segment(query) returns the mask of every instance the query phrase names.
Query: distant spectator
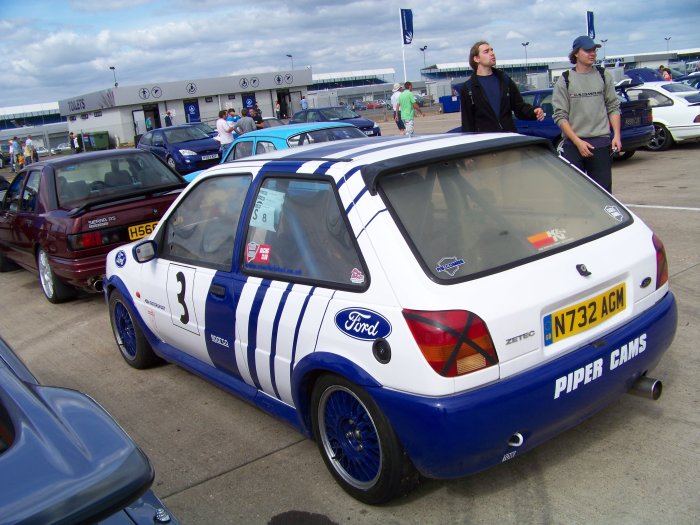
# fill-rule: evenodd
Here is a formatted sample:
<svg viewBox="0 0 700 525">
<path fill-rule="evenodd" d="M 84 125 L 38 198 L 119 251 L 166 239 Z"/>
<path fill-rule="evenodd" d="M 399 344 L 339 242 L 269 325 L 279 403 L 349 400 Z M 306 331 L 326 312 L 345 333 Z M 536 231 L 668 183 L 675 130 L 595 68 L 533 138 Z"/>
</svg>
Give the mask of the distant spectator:
<svg viewBox="0 0 700 525">
<path fill-rule="evenodd" d="M 412 92 L 412 83 L 408 80 L 404 85 L 404 90 L 399 97 L 398 110 L 405 125 L 405 133 L 410 139 L 414 133 L 414 124 L 415 114 L 416 110 L 422 117 L 424 114 L 417 103 L 415 97 Z"/>
<path fill-rule="evenodd" d="M 165 126 L 168 127 L 172 126 L 173 124 L 173 120 L 170 111 L 167 111 L 166 114 L 164 121 L 165 119 Z"/>
<path fill-rule="evenodd" d="M 254 120 L 250 117 L 244 108 L 241 112 L 243 115 L 235 125 L 235 132 L 239 134 L 244 134 L 248 132 L 256 130 L 256 124 Z"/>
<path fill-rule="evenodd" d="M 16 158 L 14 146 L 14 141 L 15 140 L 12 139 L 8 140 L 9 147 L 9 151 L 11 167 L 11 171 L 14 172 L 16 171 Z"/>
<path fill-rule="evenodd" d="M 393 113 L 395 122 L 396 122 L 400 134 L 405 134 L 405 125 L 401 117 L 398 107 L 399 98 L 403 90 L 402 86 L 398 83 L 394 83 L 392 91 L 391 100 L 391 106 Z"/>
<path fill-rule="evenodd" d="M 233 141 L 234 140 L 233 135 L 234 127 L 229 124 L 226 119 L 227 115 L 227 110 L 219 110 L 219 117 L 216 123 L 216 127 L 218 134 L 217 139 L 220 143 L 220 150 L 223 155 Z"/>
<path fill-rule="evenodd" d="M 307 110 L 308 108 L 308 102 L 305 97 L 306 96 L 302 96 L 301 99 L 300 103 L 302 111 L 303 110 Z"/>
<path fill-rule="evenodd" d="M 230 127 L 234 127 L 235 123 L 240 119 L 240 116 L 235 112 L 237 111 L 233 108 L 229 108 L 231 109 L 228 109 L 228 114 L 226 118 L 227 122 L 232 126 Z"/>
<path fill-rule="evenodd" d="M 277 119 L 280 119 L 281 117 L 281 107 L 280 102 L 281 101 L 277 100 L 275 106 L 275 114 Z"/>
<path fill-rule="evenodd" d="M 660 64 L 659 68 L 659 72 L 666 81 L 671 81 L 672 77 L 669 69 L 665 68 L 665 66 Z"/>
<path fill-rule="evenodd" d="M 73 132 L 70 132 L 68 138 L 69 143 L 71 150 L 72 153 L 76 153 L 76 146 L 75 137 Z"/>
<path fill-rule="evenodd" d="M 27 138 L 24 142 L 23 146 L 24 162 L 24 166 L 28 166 L 32 163 L 34 156 L 34 147 L 33 142 L 29 134 Z"/>
<path fill-rule="evenodd" d="M 257 111 L 255 107 L 249 110 L 249 114 L 252 119 L 254 120 L 256 127 L 256 129 L 263 129 L 264 125 L 263 124 L 263 119 L 259 112 Z"/>
</svg>

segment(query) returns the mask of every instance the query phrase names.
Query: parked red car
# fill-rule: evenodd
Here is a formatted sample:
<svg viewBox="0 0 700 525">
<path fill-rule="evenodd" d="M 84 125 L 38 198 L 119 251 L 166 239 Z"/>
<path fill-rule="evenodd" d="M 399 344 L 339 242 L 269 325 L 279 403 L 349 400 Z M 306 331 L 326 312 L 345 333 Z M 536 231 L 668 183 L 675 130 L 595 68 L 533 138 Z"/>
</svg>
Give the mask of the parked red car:
<svg viewBox="0 0 700 525">
<path fill-rule="evenodd" d="M 32 164 L 18 173 L 0 202 L 0 271 L 7 271 L 19 266 L 38 273 L 44 294 L 51 303 L 59 303 L 74 296 L 77 288 L 100 292 L 105 268 L 105 256 L 113 247 L 148 235 L 185 185 L 185 181 L 151 153 L 133 149 L 121 149 L 71 155 Z"/>
</svg>

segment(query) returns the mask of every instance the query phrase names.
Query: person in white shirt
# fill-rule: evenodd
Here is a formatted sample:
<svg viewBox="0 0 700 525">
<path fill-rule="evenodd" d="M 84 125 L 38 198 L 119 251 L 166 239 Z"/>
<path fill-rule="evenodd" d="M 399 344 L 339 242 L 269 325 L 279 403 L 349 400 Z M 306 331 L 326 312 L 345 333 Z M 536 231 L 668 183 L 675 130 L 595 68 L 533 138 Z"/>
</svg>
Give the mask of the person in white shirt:
<svg viewBox="0 0 700 525">
<path fill-rule="evenodd" d="M 233 131 L 234 129 L 226 119 L 227 114 L 227 110 L 221 110 L 219 113 L 219 117 L 216 123 L 216 128 L 218 133 L 217 140 L 221 143 L 220 150 L 221 154 L 223 155 L 233 141 Z"/>
<path fill-rule="evenodd" d="M 404 88 L 398 83 L 394 83 L 392 91 L 392 95 L 390 101 L 392 109 L 394 113 L 394 119 L 397 125 L 400 134 L 405 134 L 405 124 L 401 118 L 400 112 L 398 108 L 399 98 Z"/>
</svg>

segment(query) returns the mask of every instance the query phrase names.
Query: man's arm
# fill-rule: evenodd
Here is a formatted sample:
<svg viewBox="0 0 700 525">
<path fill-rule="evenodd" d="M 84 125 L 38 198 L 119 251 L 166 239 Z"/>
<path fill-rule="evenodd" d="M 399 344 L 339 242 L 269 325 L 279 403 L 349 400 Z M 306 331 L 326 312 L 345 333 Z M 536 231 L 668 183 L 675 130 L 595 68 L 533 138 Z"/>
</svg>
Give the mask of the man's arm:
<svg viewBox="0 0 700 525">
<path fill-rule="evenodd" d="M 509 85 L 511 104 L 513 110 L 518 118 L 525 120 L 537 120 L 542 121 L 544 118 L 544 111 L 539 107 L 535 107 L 531 104 L 525 103 L 517 86 L 513 80 L 509 78 Z"/>
</svg>

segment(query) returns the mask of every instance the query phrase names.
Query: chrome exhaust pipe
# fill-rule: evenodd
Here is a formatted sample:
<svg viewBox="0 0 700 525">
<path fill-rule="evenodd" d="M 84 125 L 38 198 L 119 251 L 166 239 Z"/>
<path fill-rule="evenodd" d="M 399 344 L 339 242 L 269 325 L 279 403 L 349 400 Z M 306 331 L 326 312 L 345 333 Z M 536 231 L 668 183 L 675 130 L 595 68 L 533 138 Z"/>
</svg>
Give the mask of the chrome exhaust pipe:
<svg viewBox="0 0 700 525">
<path fill-rule="evenodd" d="M 103 280 L 98 278 L 97 277 L 90 285 L 93 290 L 99 293 L 103 293 Z"/>
<path fill-rule="evenodd" d="M 633 384 L 628 393 L 653 400 L 658 400 L 662 392 L 662 382 L 655 378 L 644 376 L 640 376 Z"/>
</svg>

